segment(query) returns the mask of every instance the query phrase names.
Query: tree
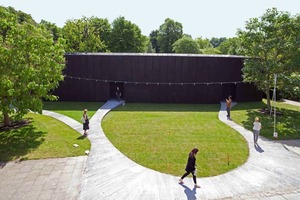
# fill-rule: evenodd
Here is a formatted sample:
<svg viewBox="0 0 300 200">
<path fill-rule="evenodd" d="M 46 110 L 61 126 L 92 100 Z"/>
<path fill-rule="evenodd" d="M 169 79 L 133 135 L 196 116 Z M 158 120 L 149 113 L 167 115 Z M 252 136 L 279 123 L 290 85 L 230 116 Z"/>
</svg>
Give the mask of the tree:
<svg viewBox="0 0 300 200">
<path fill-rule="evenodd" d="M 213 48 L 217 48 L 221 43 L 227 39 L 226 37 L 217 38 L 213 37 L 212 37 L 210 41 L 211 45 L 212 43 Z"/>
<path fill-rule="evenodd" d="M 299 71 L 299 64 L 295 60 L 300 58 L 299 50 L 300 43 L 299 36 L 300 34 L 299 17 L 292 17 L 288 12 L 280 12 L 275 8 L 271 9 L 268 9 L 262 17 L 250 19 L 246 24 L 245 31 L 238 30 L 238 35 L 241 41 L 242 53 L 251 58 L 245 59 L 243 73 L 244 81 L 249 82 L 254 82 L 259 89 L 265 92 L 267 99 L 267 106 L 270 111 L 270 90 L 273 86 L 274 78 L 274 74 L 278 74 L 277 85 L 279 90 L 284 88 L 287 83 L 283 81 L 291 77 L 291 73 Z"/>
<path fill-rule="evenodd" d="M 99 37 L 103 45 L 103 46 L 101 50 L 102 52 L 106 52 L 110 51 L 111 47 L 109 47 L 110 42 L 111 26 L 108 20 L 109 19 L 103 19 L 95 17 L 91 17 L 90 19 L 91 27 L 93 27 L 94 34 L 98 37 Z"/>
<path fill-rule="evenodd" d="M 239 55 L 240 49 L 240 45 L 239 38 L 235 37 L 233 38 L 231 38 L 227 39 L 220 44 L 217 48 L 220 52 L 222 54 L 235 55 Z"/>
<path fill-rule="evenodd" d="M 98 32 L 101 32 L 101 30 L 98 26 L 94 25 L 97 24 L 96 20 L 93 18 L 89 18 L 83 17 L 82 19 L 68 20 L 63 28 L 63 37 L 66 41 L 66 51 L 69 52 L 103 52 L 107 51 L 107 47 L 101 39 L 101 34 Z"/>
<path fill-rule="evenodd" d="M 202 37 L 199 37 L 195 39 L 198 44 L 200 49 L 210 48 L 214 48 L 213 47 L 210 42 L 209 39 L 205 38 L 204 40 Z"/>
<path fill-rule="evenodd" d="M 112 25 L 112 29 L 110 39 L 110 47 L 112 52 L 132 52 L 139 53 L 146 52 L 148 39 L 146 36 L 142 35 L 140 28 L 136 25 L 127 20 L 123 17 L 119 17 L 113 21 Z"/>
<path fill-rule="evenodd" d="M 157 41 L 160 48 L 160 52 L 165 53 L 174 53 L 172 44 L 178 40 L 178 39 L 182 38 L 183 32 L 182 28 L 183 30 L 182 24 L 171 19 L 167 18 L 165 21 L 159 28 L 157 36 Z"/>
<path fill-rule="evenodd" d="M 151 30 L 150 36 L 149 34 L 151 44 L 153 49 L 154 49 L 156 53 L 160 53 L 160 48 L 158 44 L 157 38 L 158 34 L 158 30 L 153 30 L 152 32 Z"/>
<path fill-rule="evenodd" d="M 199 54 L 200 52 L 199 46 L 198 46 L 197 42 L 190 37 L 185 36 L 180 39 L 177 40 L 173 45 L 173 51 L 176 53 L 186 53 Z"/>
<path fill-rule="evenodd" d="M 49 93 L 58 86 L 59 81 L 63 80 L 62 71 L 64 67 L 64 61 L 63 40 L 59 39 L 55 44 L 53 39 L 46 30 L 29 23 L 18 23 L 17 16 L 9 12 L 9 10 L 5 8 L 0 8 L 0 43 L 1 41 L 0 50 L 0 110 L 4 117 L 4 125 L 10 125 L 11 121 L 10 116 L 13 112 L 17 120 L 22 118 L 29 110 L 36 112 L 42 112 L 42 99 L 51 100 L 55 100 L 57 97 Z"/>
<path fill-rule="evenodd" d="M 60 36 L 61 38 L 61 28 L 57 27 L 54 23 L 50 23 L 50 22 L 43 20 L 41 20 L 40 25 L 45 27 L 46 30 L 53 36 L 53 40 L 56 41 L 57 41 Z"/>
</svg>

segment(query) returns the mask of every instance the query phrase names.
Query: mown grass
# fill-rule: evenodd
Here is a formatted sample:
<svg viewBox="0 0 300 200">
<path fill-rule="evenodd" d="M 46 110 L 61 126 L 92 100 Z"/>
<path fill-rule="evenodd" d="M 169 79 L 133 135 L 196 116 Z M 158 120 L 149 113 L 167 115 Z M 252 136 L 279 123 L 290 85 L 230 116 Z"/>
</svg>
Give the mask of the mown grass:
<svg viewBox="0 0 300 200">
<path fill-rule="evenodd" d="M 264 114 L 260 112 L 262 109 L 267 107 L 265 99 L 261 102 L 255 102 L 239 103 L 231 109 L 231 116 L 234 122 L 238 123 L 244 127 L 249 130 L 253 130 L 253 121 L 256 116 L 260 118 L 263 127 L 260 133 L 260 135 L 270 139 L 276 139 L 273 137 L 274 129 L 274 116 L 270 116 L 269 114 Z M 282 140 L 283 139 L 300 139 L 300 107 L 298 106 L 291 105 L 281 102 L 276 102 L 276 107 L 277 113 L 283 114 L 276 117 L 276 131 L 278 134 L 278 139 Z"/>
<path fill-rule="evenodd" d="M 110 141 L 123 153 L 131 159 L 144 166 L 165 173 L 181 176 L 185 171 L 185 167 L 188 155 L 192 148 L 196 147 L 200 150 L 197 156 L 198 174 L 201 177 L 213 176 L 227 172 L 245 163 L 248 157 L 249 153 L 247 144 L 245 140 L 240 134 L 223 123 L 218 119 L 219 105 L 163 104 L 127 104 L 112 111 L 103 119 L 102 124 L 103 130 Z"/>
<path fill-rule="evenodd" d="M 91 118 L 95 113 L 104 103 L 100 102 L 61 102 L 63 101 L 53 102 L 46 101 L 45 100 L 43 109 L 53 111 L 69 117 L 81 123 L 81 119 L 83 112 L 84 108 L 88 110 L 88 116 Z"/>
<path fill-rule="evenodd" d="M 30 113 L 23 117 L 32 121 L 32 122 L 24 126 L 17 129 L 12 129 L 4 131 L 0 131 L 0 160 L 3 161 L 17 160 L 38 159 L 48 158 L 67 157 L 78 156 L 85 155 L 85 150 L 90 150 L 90 144 L 89 140 L 82 137 L 80 133 L 77 132 L 65 124 L 51 117 L 46 116 L 38 114 Z M 72 144 L 77 144 L 79 145 L 76 149 Z"/>
</svg>

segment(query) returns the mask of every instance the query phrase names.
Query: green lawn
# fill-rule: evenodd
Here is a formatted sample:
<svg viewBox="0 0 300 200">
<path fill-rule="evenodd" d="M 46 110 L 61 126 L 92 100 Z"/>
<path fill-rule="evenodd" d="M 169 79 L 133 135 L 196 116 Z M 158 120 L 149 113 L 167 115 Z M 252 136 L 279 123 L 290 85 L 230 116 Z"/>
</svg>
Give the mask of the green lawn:
<svg viewBox="0 0 300 200">
<path fill-rule="evenodd" d="M 88 116 L 91 118 L 95 113 L 104 103 L 102 102 L 63 102 L 57 101 L 59 102 L 53 102 L 45 101 L 44 104 L 44 108 L 42 109 L 49 110 L 50 110 L 64 115 L 72 118 L 77 121 L 81 123 L 81 119 L 83 112 L 84 108 L 88 110 Z"/>
<path fill-rule="evenodd" d="M 138 163 L 149 168 L 166 173 L 181 176 L 184 172 L 188 154 L 194 146 L 200 149 L 197 156 L 198 172 L 198 176 L 203 177 L 212 176 L 224 173 L 233 169 L 245 163 L 249 154 L 247 144 L 245 140 L 240 134 L 223 123 L 218 119 L 219 105 L 164 104 L 129 104 L 129 103 L 112 111 L 103 119 L 102 126 L 106 135 L 113 144 L 128 157 Z"/>
<path fill-rule="evenodd" d="M 61 122 L 51 117 L 46 116 L 38 114 L 30 113 L 23 118 L 28 118 L 33 121 L 30 124 L 17 129 L 8 130 L 0 132 L 0 161 L 7 161 L 19 159 L 21 160 L 34 159 L 50 158 L 63 157 L 67 157 L 85 155 L 85 150 L 90 150 L 90 144 L 89 140 L 83 137 L 77 132 L 68 126 Z M 77 144 L 80 146 L 76 148 L 72 144 Z"/>
<path fill-rule="evenodd" d="M 260 133 L 263 136 L 268 138 L 273 139 L 274 125 L 274 120 L 273 116 L 266 115 L 261 113 L 260 110 L 267 107 L 265 99 L 261 102 L 257 102 L 239 103 L 231 109 L 231 117 L 233 121 L 241 125 L 247 129 L 252 130 L 254 118 L 257 116 L 261 119 L 261 122 L 263 127 Z M 276 131 L 278 134 L 278 139 L 300 139 L 300 107 L 298 106 L 289 105 L 285 103 L 280 102 L 276 102 L 277 112 L 281 112 L 282 114 L 281 116 L 277 116 L 276 121 L 277 121 L 276 126 Z"/>
</svg>

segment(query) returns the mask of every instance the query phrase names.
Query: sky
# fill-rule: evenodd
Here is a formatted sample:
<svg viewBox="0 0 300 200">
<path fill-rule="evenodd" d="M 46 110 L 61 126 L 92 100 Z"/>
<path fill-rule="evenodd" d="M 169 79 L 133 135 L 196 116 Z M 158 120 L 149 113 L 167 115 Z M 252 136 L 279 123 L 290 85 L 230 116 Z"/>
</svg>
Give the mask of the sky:
<svg viewBox="0 0 300 200">
<path fill-rule="evenodd" d="M 35 21 L 39 23 L 43 19 L 55 24 L 62 28 L 67 20 L 78 19 L 84 17 L 90 17 L 107 18 L 111 24 L 115 19 L 121 16 L 135 24 L 139 27 L 144 35 L 149 36 L 151 31 L 159 29 L 159 26 L 163 24 L 167 17 L 181 23 L 183 27 L 183 32 L 190 35 L 194 38 L 200 37 L 205 38 L 235 37 L 238 28 L 244 29 L 246 21 L 252 18 L 258 18 L 264 14 L 268 8 L 276 7 L 280 11 L 284 11 L 288 12 L 292 15 L 300 14 L 300 0 L 188 0 L 184 1 L 180 0 L 148 0 L 146 1 L 140 0 L 69 0 L 1 0 L 0 5 L 6 7 L 10 6 L 31 15 Z"/>
</svg>

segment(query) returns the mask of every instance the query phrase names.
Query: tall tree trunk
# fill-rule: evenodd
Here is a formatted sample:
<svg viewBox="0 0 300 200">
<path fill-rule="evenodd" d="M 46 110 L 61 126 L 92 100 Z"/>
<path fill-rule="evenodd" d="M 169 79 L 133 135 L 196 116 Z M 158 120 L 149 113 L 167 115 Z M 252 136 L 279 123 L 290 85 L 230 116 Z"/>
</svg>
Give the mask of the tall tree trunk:
<svg viewBox="0 0 300 200">
<path fill-rule="evenodd" d="M 9 114 L 7 113 L 3 113 L 4 119 L 4 126 L 8 126 L 11 125 L 11 120 L 10 122 Z"/>
<path fill-rule="evenodd" d="M 266 92 L 267 100 L 267 108 L 269 112 L 271 109 L 270 95 L 270 90 L 268 89 L 266 89 L 265 94 Z"/>
</svg>

